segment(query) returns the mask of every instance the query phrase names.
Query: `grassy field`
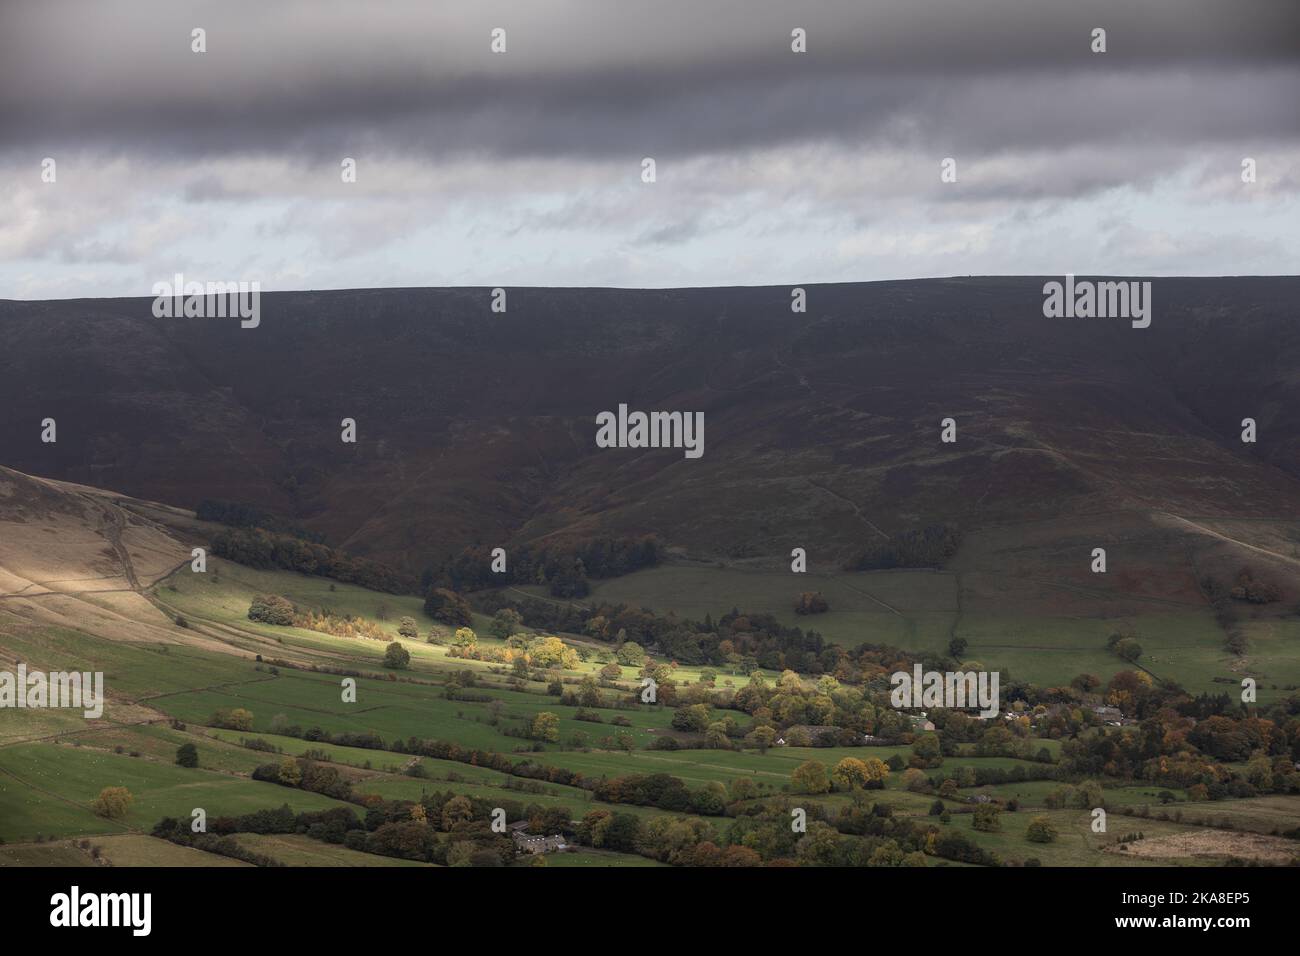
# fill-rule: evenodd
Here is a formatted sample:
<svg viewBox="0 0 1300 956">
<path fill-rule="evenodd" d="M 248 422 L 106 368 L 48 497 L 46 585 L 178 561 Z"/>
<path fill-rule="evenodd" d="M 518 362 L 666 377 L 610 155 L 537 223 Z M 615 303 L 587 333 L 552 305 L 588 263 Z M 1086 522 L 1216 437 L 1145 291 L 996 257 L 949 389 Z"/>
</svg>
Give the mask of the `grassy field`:
<svg viewBox="0 0 1300 956">
<path fill-rule="evenodd" d="M 64 837 L 86 834 L 123 832 L 128 828 L 148 830 L 163 816 L 189 819 L 193 808 L 202 808 L 211 816 L 242 814 L 287 803 L 296 810 L 318 810 L 340 805 L 337 801 L 312 793 L 207 770 L 182 768 L 173 764 L 80 748 L 70 744 L 50 745 L 35 744 L 0 748 L 0 837 L 8 841 L 30 840 L 36 835 Z M 134 803 L 122 821 L 110 821 L 94 815 L 89 807 L 104 787 L 124 786 L 134 795 Z"/>
<path fill-rule="evenodd" d="M 1139 663 L 1158 677 L 1173 680 L 1192 691 L 1218 692 L 1249 673 L 1260 682 L 1260 701 L 1272 701 L 1300 683 L 1300 621 L 1246 622 L 1251 648 L 1245 669 L 1223 649 L 1224 635 L 1207 607 L 1153 606 L 1139 617 L 1106 614 L 1107 601 L 1099 601 L 1096 616 L 1004 614 L 958 609 L 956 574 L 922 570 L 801 574 L 671 564 L 596 583 L 588 602 L 604 601 L 647 607 L 699 620 L 707 613 L 716 618 L 735 607 L 745 611 L 767 611 L 785 624 L 818 631 L 830 641 L 847 646 L 879 642 L 918 652 L 945 653 L 952 636 L 969 642 L 964 658 L 1042 686 L 1065 684 L 1082 672 L 1107 678 L 1127 666 L 1107 650 L 1107 638 L 1116 631 L 1134 632 L 1146 653 Z M 831 608 L 827 613 L 802 618 L 792 610 L 798 592 L 820 590 Z"/>
<path fill-rule="evenodd" d="M 247 868 L 252 864 L 188 847 L 179 846 L 168 841 L 141 834 L 132 833 L 97 837 L 91 840 L 92 846 L 100 848 L 102 858 L 114 866 L 217 867 Z"/>
<path fill-rule="evenodd" d="M 537 680 L 516 687 L 501 667 L 449 658 L 444 646 L 411 641 L 412 667 L 391 675 L 381 662 L 385 643 L 256 624 L 246 619 L 247 604 L 257 592 L 280 593 L 302 604 L 375 618 L 394 637 L 400 615 L 417 617 L 423 637 L 433 629 L 414 598 L 399 598 L 285 572 L 259 572 L 215 560 L 207 577 L 180 571 L 155 590 L 163 607 L 192 621 L 171 644 L 100 640 L 70 628 L 3 628 L 4 645 L 19 659 L 104 671 L 111 699 L 104 720 L 88 722 L 69 712 L 0 711 L 0 851 L 0 865 L 38 859 L 93 864 L 68 838 L 89 838 L 106 861 L 119 865 L 228 865 L 231 861 L 153 840 L 146 833 L 163 816 L 188 818 L 193 807 L 228 816 L 285 804 L 302 811 L 343 805 L 320 795 L 249 779 L 253 769 L 280 757 L 240 745 L 255 736 L 287 755 L 313 754 L 342 768 L 358 793 L 412 801 L 431 791 L 449 791 L 483 800 L 563 807 L 573 820 L 600 806 L 648 819 L 671 814 L 654 808 L 599 804 L 587 789 L 529 780 L 471 764 L 319 742 L 272 732 L 286 725 L 378 734 L 389 744 L 412 736 L 447 741 L 578 772 L 588 779 L 668 772 L 695 789 L 748 776 L 765 796 L 787 793 L 794 768 L 808 759 L 832 766 L 842 757 L 909 757 L 910 748 L 773 748 L 768 751 L 646 749 L 670 728 L 672 710 L 663 707 L 597 708 L 603 722 L 581 721 Z M 1110 631 L 1134 623 L 1124 619 L 1044 618 L 1011 624 L 986 615 L 956 614 L 956 576 L 923 572 L 809 576 L 799 587 L 823 590 L 834 610 L 815 619 L 799 619 L 784 605 L 787 575 L 665 566 L 598 585 L 596 596 L 697 617 L 738 607 L 771 610 L 788 623 L 815 627 L 838 641 L 887 641 L 914 649 L 943 650 L 954 626 L 971 642 L 966 656 L 1038 682 L 1060 682 L 1085 669 L 1106 676 L 1120 665 L 1103 647 Z M 1169 815 L 1169 820 L 1111 815 L 1111 834 L 1092 834 L 1087 811 L 1044 809 L 1054 781 L 1028 781 L 965 790 L 948 804 L 952 826 L 1009 862 L 1035 857 L 1046 865 L 1154 865 L 1155 859 L 1106 852 L 1121 833 L 1140 829 L 1151 837 L 1199 833 L 1198 821 L 1231 825 L 1262 834 L 1288 831 L 1300 823 L 1300 798 L 1289 796 L 1193 804 L 1177 789 L 1170 807 L 1159 805 L 1160 788 L 1140 785 L 1107 786 L 1106 805 Z M 1144 617 L 1138 628 L 1152 671 L 1187 683 L 1227 671 L 1216 631 L 1193 612 Z M 302 837 L 239 835 L 240 843 L 292 866 L 404 865 Z M 898 773 L 870 797 L 928 825 L 933 795 L 906 791 Z M 967 800 L 973 791 L 1019 802 L 1020 812 L 1002 814 L 998 832 L 973 831 Z M 547 858 L 548 865 L 567 867 L 654 865 L 640 857 L 586 850 Z M 127 786 L 136 800 L 122 821 L 108 821 L 90 811 L 91 803 L 104 786 Z M 1044 765 L 966 752 L 947 758 L 933 776 L 965 767 L 1042 770 Z M 543 710 L 559 715 L 561 742 L 538 745 L 516 733 Z M 451 671 L 473 671 L 480 700 L 449 700 L 444 683 Z M 214 711 L 237 707 L 253 712 L 253 731 L 237 732 L 210 726 Z M 1051 844 L 1029 844 L 1024 829 L 1039 812 L 1050 816 L 1061 835 Z M 343 703 L 339 677 L 311 667 L 358 670 L 356 703 Z M 834 810 L 852 800 L 846 793 L 791 798 Z M 199 769 L 176 767 L 175 751 L 186 742 L 198 749 Z M 592 642 L 576 641 L 592 657 L 565 675 L 568 680 L 600 668 Z M 600 746 L 600 739 L 621 732 L 632 736 L 631 753 Z M 1278 623 L 1261 642 L 1276 641 L 1279 660 L 1292 633 Z M 1060 741 L 1034 740 L 1031 745 L 1059 755 Z M 700 668 L 681 668 L 679 681 L 698 680 Z M 701 604 L 714 594 L 728 595 L 720 608 Z M 719 835 L 727 819 L 708 818 Z M 414 759 L 424 776 L 405 773 Z M 276 658 L 298 665 L 273 667 Z"/>
<path fill-rule="evenodd" d="M 432 864 L 359 852 L 339 845 L 334 845 L 295 834 L 260 834 L 242 833 L 235 836 L 240 846 L 275 859 L 287 867 L 420 867 L 431 868 Z"/>
</svg>

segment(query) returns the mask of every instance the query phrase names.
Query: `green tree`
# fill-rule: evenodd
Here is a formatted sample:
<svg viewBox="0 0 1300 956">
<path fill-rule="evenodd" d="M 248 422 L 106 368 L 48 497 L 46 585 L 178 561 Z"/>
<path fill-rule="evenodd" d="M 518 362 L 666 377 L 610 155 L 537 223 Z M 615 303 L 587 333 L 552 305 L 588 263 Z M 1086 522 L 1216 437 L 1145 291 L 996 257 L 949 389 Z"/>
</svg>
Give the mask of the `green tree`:
<svg viewBox="0 0 1300 956">
<path fill-rule="evenodd" d="M 519 632 L 523 623 L 522 615 L 515 608 L 506 607 L 500 609 L 494 614 L 489 629 L 493 636 L 499 639 L 504 640 L 510 636 Z"/>
<path fill-rule="evenodd" d="M 451 626 L 470 626 L 473 622 L 471 609 L 467 601 L 457 593 L 443 588 L 435 588 L 430 590 L 424 604 L 424 613 L 435 620 Z"/>
<path fill-rule="evenodd" d="M 280 626 L 290 626 L 293 622 L 295 609 L 293 604 L 286 599 L 277 595 L 267 594 L 256 596 L 251 603 L 247 615 L 250 620 Z"/>
<path fill-rule="evenodd" d="M 640 667 L 646 663 L 646 655 L 644 649 L 635 642 L 627 641 L 620 645 L 616 653 L 617 662 L 626 666 Z"/>
<path fill-rule="evenodd" d="M 411 659 L 410 653 L 398 642 L 392 642 L 387 646 L 384 657 L 384 666 L 393 669 L 404 669 L 408 667 Z"/>
<path fill-rule="evenodd" d="M 1026 831 L 1026 837 L 1030 842 L 1041 843 L 1049 843 L 1054 841 L 1058 834 L 1049 817 L 1042 815 L 1033 817 Z"/>
<path fill-rule="evenodd" d="M 1114 645 L 1113 650 L 1119 657 L 1128 662 L 1132 663 L 1139 659 L 1143 654 L 1143 650 L 1140 644 L 1135 640 L 1131 638 L 1124 638 Z"/>
<path fill-rule="evenodd" d="M 708 706 L 701 703 L 678 708 L 674 713 L 671 724 L 674 729 L 692 733 L 703 733 L 710 723 L 710 710 Z"/>
<path fill-rule="evenodd" d="M 178 765 L 187 768 L 194 768 L 199 766 L 199 758 L 196 746 L 192 743 L 186 743 L 177 748 L 175 763 Z"/>
<path fill-rule="evenodd" d="M 776 733 L 774 729 L 764 725 L 755 728 L 747 737 L 760 752 L 765 754 L 770 747 L 774 744 L 776 737 Z"/>
<path fill-rule="evenodd" d="M 913 742 L 911 763 L 915 766 L 929 768 L 941 766 L 943 762 L 941 743 L 937 735 L 930 733 L 924 733 L 916 736 Z"/>
<path fill-rule="evenodd" d="M 398 631 L 399 635 L 409 640 L 414 640 L 418 638 L 418 626 L 416 620 L 412 617 L 408 616 L 404 616 L 399 620 Z"/>
</svg>

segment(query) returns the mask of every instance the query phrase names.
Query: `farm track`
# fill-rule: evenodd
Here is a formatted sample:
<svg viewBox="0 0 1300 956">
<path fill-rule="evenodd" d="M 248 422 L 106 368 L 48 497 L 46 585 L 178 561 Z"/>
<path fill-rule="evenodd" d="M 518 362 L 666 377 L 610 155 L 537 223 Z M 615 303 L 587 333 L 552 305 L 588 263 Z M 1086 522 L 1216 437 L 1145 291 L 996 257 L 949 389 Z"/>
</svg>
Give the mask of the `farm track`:
<svg viewBox="0 0 1300 956">
<path fill-rule="evenodd" d="M 0 600 L 13 599 L 25 599 L 54 596 L 65 597 L 91 597 L 101 594 L 134 593 L 144 593 L 182 568 L 190 564 L 190 560 L 184 560 L 165 572 L 147 584 L 141 586 L 132 567 L 127 579 L 133 582 L 132 586 L 124 588 L 113 588 L 70 590 L 50 590 L 38 592 L 29 592 L 25 587 L 22 591 L 0 594 Z M 28 587 L 39 585 L 47 587 L 53 582 L 37 582 L 30 583 Z M 99 579 L 74 579 L 77 580 L 107 580 L 102 578 Z"/>
<path fill-rule="evenodd" d="M 804 478 L 807 483 L 849 505 L 858 519 L 872 531 L 887 541 L 890 537 L 864 515 L 859 505 L 841 493 L 810 478 Z"/>
<path fill-rule="evenodd" d="M 1249 543 L 1214 530 L 1191 520 L 1168 512 L 1157 512 L 1202 534 L 1267 556 L 1300 568 L 1300 559 L 1266 548 Z"/>
</svg>

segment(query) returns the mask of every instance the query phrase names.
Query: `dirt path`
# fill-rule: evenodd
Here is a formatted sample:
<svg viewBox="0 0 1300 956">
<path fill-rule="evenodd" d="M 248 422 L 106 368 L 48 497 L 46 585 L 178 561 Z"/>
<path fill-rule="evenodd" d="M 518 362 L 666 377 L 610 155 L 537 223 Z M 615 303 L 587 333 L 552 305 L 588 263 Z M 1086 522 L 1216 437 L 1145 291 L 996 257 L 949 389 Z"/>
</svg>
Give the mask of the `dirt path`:
<svg viewBox="0 0 1300 956">
<path fill-rule="evenodd" d="M 505 590 L 511 591 L 525 598 L 545 601 L 554 604 L 564 606 L 570 605 L 575 606 L 584 610 L 591 610 L 590 606 L 571 600 L 563 600 L 557 599 L 547 596 L 542 596 L 529 594 L 513 586 L 508 586 Z"/>
<path fill-rule="evenodd" d="M 845 581 L 837 582 L 850 590 L 862 595 L 866 597 L 902 618 L 902 612 L 877 597 Z"/>
<path fill-rule="evenodd" d="M 807 483 L 849 505 L 859 520 L 871 530 L 887 541 L 890 537 L 864 515 L 859 505 L 844 495 L 820 483 L 809 478 L 804 478 Z"/>
<path fill-rule="evenodd" d="M 1300 567 L 1300 559 L 1242 541 L 1180 516 L 1161 511 L 1156 513 L 1174 520 L 1203 534 L 1276 559 L 1295 566 Z"/>
</svg>

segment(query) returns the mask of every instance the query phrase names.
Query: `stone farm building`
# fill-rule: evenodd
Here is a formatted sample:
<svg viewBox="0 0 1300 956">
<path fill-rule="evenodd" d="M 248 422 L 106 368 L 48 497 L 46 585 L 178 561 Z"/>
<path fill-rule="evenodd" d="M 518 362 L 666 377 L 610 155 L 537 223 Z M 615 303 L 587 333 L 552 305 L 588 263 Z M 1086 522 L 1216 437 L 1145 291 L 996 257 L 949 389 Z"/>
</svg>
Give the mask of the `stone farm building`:
<svg viewBox="0 0 1300 956">
<path fill-rule="evenodd" d="M 565 852 L 568 848 L 565 837 L 559 834 L 548 836 L 535 836 L 528 833 L 526 820 L 510 825 L 511 836 L 517 852 L 529 854 L 541 854 L 553 852 Z"/>
</svg>

